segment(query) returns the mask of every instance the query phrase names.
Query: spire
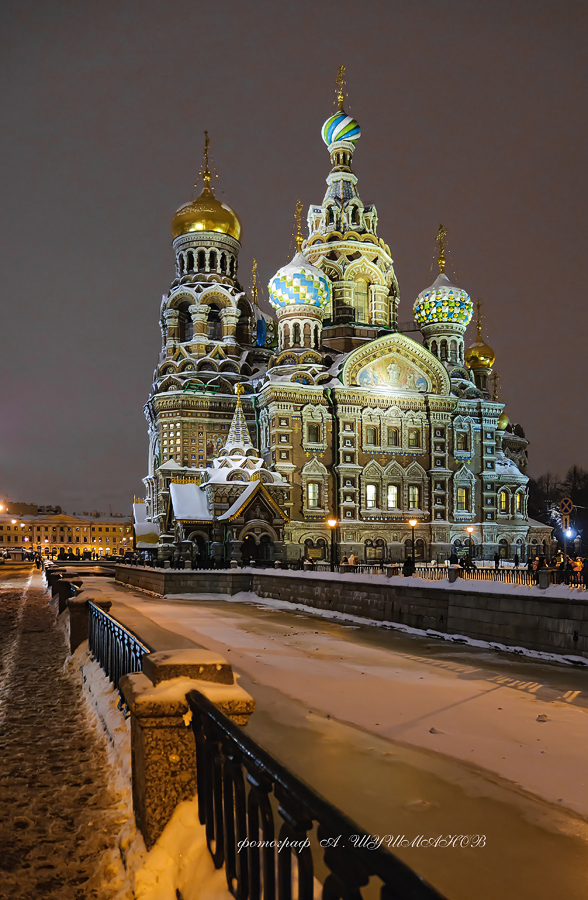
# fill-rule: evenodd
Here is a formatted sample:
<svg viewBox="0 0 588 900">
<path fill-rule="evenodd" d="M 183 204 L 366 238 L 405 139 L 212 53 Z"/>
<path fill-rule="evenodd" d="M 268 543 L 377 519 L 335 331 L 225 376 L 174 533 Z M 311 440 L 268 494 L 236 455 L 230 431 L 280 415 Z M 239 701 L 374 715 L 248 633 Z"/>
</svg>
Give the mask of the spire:
<svg viewBox="0 0 588 900">
<path fill-rule="evenodd" d="M 296 252 L 300 253 L 302 248 L 303 238 L 301 227 L 301 214 L 303 206 L 300 199 L 298 199 L 296 204 L 295 215 L 295 221 L 296 231 L 295 235 L 296 245 Z"/>
<path fill-rule="evenodd" d="M 257 272 L 257 260 L 253 257 L 252 272 L 252 299 L 255 306 L 258 306 L 258 295 Z"/>
<path fill-rule="evenodd" d="M 493 401 L 498 401 L 498 386 L 500 379 L 500 377 L 495 371 L 492 377 L 493 391 L 493 395 L 492 397 Z"/>
<path fill-rule="evenodd" d="M 439 252 L 438 261 L 440 273 L 444 273 L 445 269 L 446 262 L 445 255 L 445 239 L 447 235 L 446 230 L 441 223 L 439 226 L 438 233 L 436 239 L 439 245 Z"/>
<path fill-rule="evenodd" d="M 346 66 L 340 65 L 338 71 L 336 82 L 336 93 L 337 107 L 339 111 L 343 111 L 344 105 L 344 93 L 345 77 Z"/>
<path fill-rule="evenodd" d="M 244 387 L 242 383 L 237 383 L 234 389 L 237 396 L 237 401 L 233 417 L 226 442 L 223 451 L 230 451 L 233 447 L 238 447 L 246 451 L 253 446 L 248 429 L 241 402 L 241 396 L 244 392 Z"/>
<path fill-rule="evenodd" d="M 204 130 L 205 139 L 204 143 L 203 160 L 199 174 L 203 180 L 203 193 L 205 194 L 209 192 L 214 196 L 214 190 L 211 184 L 212 175 L 210 170 L 209 149 L 209 138 L 208 131 Z M 197 182 L 193 187 L 197 189 Z"/>
</svg>

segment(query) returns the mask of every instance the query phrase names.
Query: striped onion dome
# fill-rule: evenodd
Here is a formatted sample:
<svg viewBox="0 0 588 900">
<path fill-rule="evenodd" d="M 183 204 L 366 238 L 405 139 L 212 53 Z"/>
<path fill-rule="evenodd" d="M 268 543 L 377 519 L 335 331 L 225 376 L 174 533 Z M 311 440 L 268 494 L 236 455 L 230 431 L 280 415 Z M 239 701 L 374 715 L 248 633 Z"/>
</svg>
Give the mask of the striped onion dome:
<svg viewBox="0 0 588 900">
<path fill-rule="evenodd" d="M 467 326 L 472 318 L 473 306 L 471 299 L 465 291 L 451 284 L 446 275 L 442 271 L 431 286 L 419 294 L 413 307 L 416 322 L 421 326 L 439 323 L 455 323 L 460 325 Z"/>
<path fill-rule="evenodd" d="M 307 260 L 302 253 L 298 252 L 290 263 L 280 268 L 268 284 L 269 301 L 272 306 L 277 309 L 296 304 L 310 305 L 324 309 L 329 305 L 331 298 L 331 284 L 327 276 Z"/>
<path fill-rule="evenodd" d="M 361 135 L 360 127 L 356 120 L 347 114 L 342 110 L 338 110 L 336 113 L 327 119 L 322 128 L 322 136 L 323 140 L 327 146 L 340 141 L 346 141 L 355 144 Z"/>
</svg>

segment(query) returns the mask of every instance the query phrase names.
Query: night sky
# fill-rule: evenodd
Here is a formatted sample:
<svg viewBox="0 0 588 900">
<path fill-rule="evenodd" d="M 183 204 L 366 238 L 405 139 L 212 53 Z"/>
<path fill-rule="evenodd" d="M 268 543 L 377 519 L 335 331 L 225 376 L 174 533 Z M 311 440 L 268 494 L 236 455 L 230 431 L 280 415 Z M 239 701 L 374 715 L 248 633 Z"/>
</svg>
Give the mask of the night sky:
<svg viewBox="0 0 588 900">
<path fill-rule="evenodd" d="M 521 422 L 530 441 L 530 474 L 588 464 L 586 265 L 588 102 L 586 76 L 587 4 L 583 2 L 410 0 L 259 2 L 239 0 L 76 2 L 3 0 L 0 24 L 0 155 L 3 186 L 0 207 L 2 342 L 0 393 L 0 496 L 23 501 L 61 504 L 68 512 L 97 509 L 127 512 L 147 467 L 147 434 L 143 411 L 160 347 L 159 304 L 175 273 L 169 223 L 176 208 L 189 199 L 200 167 L 204 128 L 209 130 L 219 196 L 236 210 L 243 225 L 239 278 L 248 288 L 252 257 L 257 257 L 262 285 L 292 255 L 292 218 L 298 196 L 307 205 L 322 202 L 330 159 L 319 132 L 333 109 L 337 66 L 347 64 L 347 108 L 363 129 L 353 161 L 362 200 L 377 204 L 380 236 L 390 245 L 400 286 L 399 321 L 411 319 L 413 299 L 434 279 L 435 236 L 440 221 L 447 227 L 456 282 L 485 304 L 484 336 L 496 352 L 501 394 L 512 422 Z"/>
</svg>

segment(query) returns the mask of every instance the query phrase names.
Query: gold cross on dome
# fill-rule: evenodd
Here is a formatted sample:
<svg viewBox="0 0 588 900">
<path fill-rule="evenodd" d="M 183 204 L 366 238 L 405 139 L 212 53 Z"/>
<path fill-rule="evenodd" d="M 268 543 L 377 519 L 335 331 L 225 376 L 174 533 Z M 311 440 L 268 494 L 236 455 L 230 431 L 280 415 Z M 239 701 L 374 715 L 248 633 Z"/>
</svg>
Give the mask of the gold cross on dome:
<svg viewBox="0 0 588 900">
<path fill-rule="evenodd" d="M 337 89 L 336 90 L 336 94 L 338 109 L 342 111 L 344 102 L 344 93 L 345 77 L 344 79 L 346 68 L 344 65 L 340 65 L 338 71 L 336 82 Z"/>
<path fill-rule="evenodd" d="M 441 223 L 439 226 L 438 233 L 436 239 L 439 245 L 439 252 L 438 261 L 440 272 L 444 273 L 446 263 L 445 254 L 445 239 L 447 235 L 447 231 Z"/>
</svg>

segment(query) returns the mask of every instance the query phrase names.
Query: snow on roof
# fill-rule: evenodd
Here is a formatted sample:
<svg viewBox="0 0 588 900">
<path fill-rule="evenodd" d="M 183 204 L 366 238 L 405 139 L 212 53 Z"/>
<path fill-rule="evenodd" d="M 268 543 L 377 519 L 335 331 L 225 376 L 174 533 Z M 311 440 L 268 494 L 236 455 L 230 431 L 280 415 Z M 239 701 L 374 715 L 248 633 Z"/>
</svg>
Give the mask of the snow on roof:
<svg viewBox="0 0 588 900">
<path fill-rule="evenodd" d="M 261 483 L 257 480 L 249 483 L 229 509 L 219 517 L 219 521 L 227 520 L 234 516 L 249 499 Z"/>
<path fill-rule="evenodd" d="M 133 511 L 134 519 L 135 523 L 142 523 L 146 522 L 147 518 L 146 513 L 146 503 L 133 503 Z"/>
<path fill-rule="evenodd" d="M 160 531 L 157 523 L 144 521 L 144 522 L 136 523 L 134 527 L 138 548 L 151 548 L 159 544 Z"/>
<path fill-rule="evenodd" d="M 496 457 L 495 471 L 499 474 L 501 474 L 522 477 L 526 477 L 523 474 L 512 460 L 504 455 L 501 454 Z"/>
<path fill-rule="evenodd" d="M 170 485 L 170 490 L 174 513 L 177 520 L 187 520 L 212 521 L 212 516 L 208 509 L 208 505 L 206 495 L 199 486 L 192 482 L 183 484 L 172 482 Z"/>
<path fill-rule="evenodd" d="M 162 469 L 180 469 L 182 468 L 175 460 L 171 459 L 159 466 L 160 471 Z"/>
</svg>

